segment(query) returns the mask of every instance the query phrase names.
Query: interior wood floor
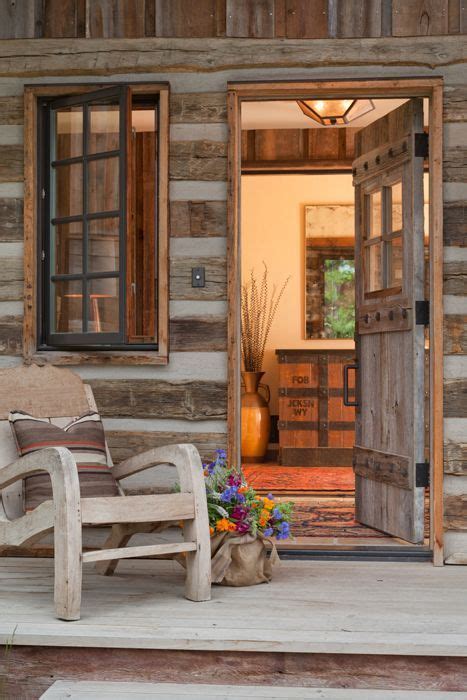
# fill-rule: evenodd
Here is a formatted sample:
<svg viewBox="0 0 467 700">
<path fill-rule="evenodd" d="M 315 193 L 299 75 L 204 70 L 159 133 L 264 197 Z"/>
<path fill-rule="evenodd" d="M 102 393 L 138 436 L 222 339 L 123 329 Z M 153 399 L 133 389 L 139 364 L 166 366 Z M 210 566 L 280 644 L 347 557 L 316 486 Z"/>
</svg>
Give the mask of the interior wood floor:
<svg viewBox="0 0 467 700">
<path fill-rule="evenodd" d="M 271 492 L 281 499 L 293 501 L 295 505 L 291 531 L 295 539 L 280 545 L 280 549 L 313 549 L 318 539 L 331 547 L 349 544 L 374 546 L 379 545 L 407 546 L 403 541 L 355 521 L 354 474 L 352 467 L 303 467 L 283 466 L 274 461 L 260 464 L 249 464 L 242 467 L 249 483 L 261 493 Z M 426 545 L 429 538 L 429 504 L 427 503 L 425 514 L 425 523 Z"/>
<path fill-rule="evenodd" d="M 55 619 L 53 607 L 53 560 L 2 558 L 0 562 L 0 644 L 70 647 L 118 647 L 123 648 L 266 652 L 414 655 L 467 657 L 467 570 L 463 567 L 434 567 L 430 563 L 319 561 L 284 561 L 275 569 L 272 583 L 244 588 L 213 586 L 211 602 L 193 603 L 183 598 L 184 570 L 174 561 L 121 561 L 113 577 L 98 576 L 92 564 L 85 565 L 81 621 L 65 622 Z"/>
</svg>

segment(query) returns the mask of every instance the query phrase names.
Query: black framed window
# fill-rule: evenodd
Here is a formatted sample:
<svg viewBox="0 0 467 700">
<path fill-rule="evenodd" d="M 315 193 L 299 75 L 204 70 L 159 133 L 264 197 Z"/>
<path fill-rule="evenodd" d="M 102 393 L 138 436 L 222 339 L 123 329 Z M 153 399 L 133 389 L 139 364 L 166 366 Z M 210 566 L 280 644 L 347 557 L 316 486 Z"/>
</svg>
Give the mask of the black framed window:
<svg viewBox="0 0 467 700">
<path fill-rule="evenodd" d="M 157 138 L 158 122 L 157 97 L 133 96 L 129 86 L 117 86 L 71 96 L 43 100 L 40 109 L 39 132 L 40 159 L 39 198 L 41 209 L 41 253 L 39 257 L 41 298 L 39 306 L 40 348 L 135 348 L 139 345 L 157 349 Z"/>
</svg>

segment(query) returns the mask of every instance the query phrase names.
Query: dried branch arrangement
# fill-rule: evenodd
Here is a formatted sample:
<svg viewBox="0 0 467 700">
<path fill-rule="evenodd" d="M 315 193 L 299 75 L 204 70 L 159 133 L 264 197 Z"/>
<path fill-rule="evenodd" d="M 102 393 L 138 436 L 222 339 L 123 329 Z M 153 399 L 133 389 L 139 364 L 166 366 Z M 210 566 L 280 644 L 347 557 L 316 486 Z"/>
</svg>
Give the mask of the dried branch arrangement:
<svg viewBox="0 0 467 700">
<path fill-rule="evenodd" d="M 280 301 L 290 278 L 287 278 L 280 289 L 274 285 L 270 294 L 268 275 L 268 270 L 266 265 L 263 261 L 264 269 L 261 279 L 257 279 L 252 269 L 248 282 L 242 285 L 241 308 L 241 320 L 242 354 L 245 371 L 261 371 L 267 339 Z"/>
</svg>

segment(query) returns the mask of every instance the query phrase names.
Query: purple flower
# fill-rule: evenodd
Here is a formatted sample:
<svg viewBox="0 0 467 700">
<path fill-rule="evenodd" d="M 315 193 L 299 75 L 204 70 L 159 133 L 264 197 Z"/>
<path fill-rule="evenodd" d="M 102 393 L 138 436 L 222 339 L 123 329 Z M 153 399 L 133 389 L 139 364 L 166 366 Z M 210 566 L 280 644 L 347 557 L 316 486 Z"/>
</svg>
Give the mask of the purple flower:
<svg viewBox="0 0 467 700">
<path fill-rule="evenodd" d="M 284 521 L 282 521 L 277 527 L 278 533 L 277 531 L 277 536 L 276 536 L 278 540 L 285 539 L 287 539 L 290 535 L 290 526 L 288 522 Z"/>
<path fill-rule="evenodd" d="M 236 524 L 236 529 L 240 534 L 244 534 L 249 531 L 250 527 L 249 523 L 246 521 L 241 521 Z"/>
<path fill-rule="evenodd" d="M 247 517 L 248 513 L 247 509 L 241 506 L 235 506 L 232 511 L 231 517 L 236 520 L 243 520 Z"/>
<path fill-rule="evenodd" d="M 268 499 L 273 501 L 275 500 L 273 494 L 269 493 L 267 496 Z"/>
<path fill-rule="evenodd" d="M 217 455 L 220 460 L 225 460 L 227 456 L 226 453 L 227 452 L 223 449 L 217 449 L 216 452 Z"/>
<path fill-rule="evenodd" d="M 269 527 L 265 529 L 263 533 L 265 537 L 270 537 L 273 533 L 273 528 L 271 527 Z"/>
<path fill-rule="evenodd" d="M 227 503 L 231 502 L 231 501 L 237 494 L 237 487 L 235 486 L 228 486 L 221 495 L 221 501 Z"/>
<path fill-rule="evenodd" d="M 227 480 L 228 485 L 237 487 L 237 488 L 241 486 L 241 478 L 239 475 L 235 474 L 230 474 Z"/>
</svg>

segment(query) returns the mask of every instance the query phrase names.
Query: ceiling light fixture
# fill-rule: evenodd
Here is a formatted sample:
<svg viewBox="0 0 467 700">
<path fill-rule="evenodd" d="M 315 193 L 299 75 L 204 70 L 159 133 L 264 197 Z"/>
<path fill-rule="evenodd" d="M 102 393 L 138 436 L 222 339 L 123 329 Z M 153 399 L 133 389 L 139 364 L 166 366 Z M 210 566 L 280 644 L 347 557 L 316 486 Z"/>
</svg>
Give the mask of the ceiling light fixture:
<svg viewBox="0 0 467 700">
<path fill-rule="evenodd" d="M 361 99 L 357 100 L 345 99 L 333 99 L 329 100 L 297 100 L 297 103 L 304 114 L 323 126 L 332 126 L 345 125 L 359 117 L 375 109 L 373 102 L 369 99 Z"/>
</svg>

